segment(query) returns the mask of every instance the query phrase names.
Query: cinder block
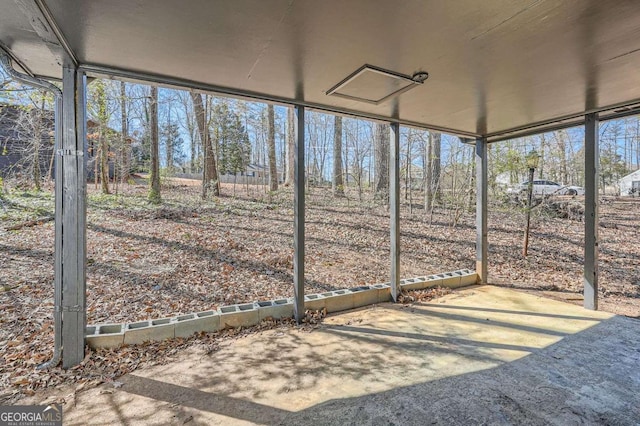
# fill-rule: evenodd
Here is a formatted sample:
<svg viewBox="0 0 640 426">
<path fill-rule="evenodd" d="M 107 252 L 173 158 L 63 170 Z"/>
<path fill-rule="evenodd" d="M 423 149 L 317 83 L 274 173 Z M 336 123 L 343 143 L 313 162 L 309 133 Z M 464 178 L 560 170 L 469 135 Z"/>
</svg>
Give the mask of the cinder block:
<svg viewBox="0 0 640 426">
<path fill-rule="evenodd" d="M 127 324 L 124 333 L 124 344 L 139 344 L 148 341 L 158 341 L 175 337 L 175 326 L 171 318 L 165 318 L 148 321 L 144 321 Z"/>
<path fill-rule="evenodd" d="M 347 290 L 339 290 L 335 291 L 329 292 L 323 294 L 325 301 L 325 307 L 328 313 L 341 311 L 351 309 L 354 307 L 354 302 L 353 293 Z"/>
<path fill-rule="evenodd" d="M 442 284 L 442 279 L 440 276 L 436 275 L 430 275 L 425 278 L 427 278 L 426 282 L 427 281 L 429 287 L 434 287 L 441 286 Z"/>
<path fill-rule="evenodd" d="M 383 284 L 376 284 L 372 286 L 373 288 L 377 290 L 378 296 L 378 303 L 383 303 L 392 301 L 391 300 L 391 292 L 390 285 L 385 283 Z"/>
<path fill-rule="evenodd" d="M 220 330 L 220 317 L 218 312 L 213 310 L 207 311 L 196 312 L 196 317 L 204 323 L 204 327 L 201 331 L 208 332 L 214 332 Z"/>
<path fill-rule="evenodd" d="M 117 347 L 124 344 L 124 324 L 103 324 L 96 327 L 97 328 L 95 336 L 91 336 L 96 348 L 100 347 L 109 348 Z"/>
<path fill-rule="evenodd" d="M 257 307 L 260 321 L 270 317 L 274 319 L 277 319 L 293 317 L 293 299 L 276 299 L 278 300 L 256 302 Z"/>
<path fill-rule="evenodd" d="M 402 290 L 406 290 L 408 291 L 413 290 L 417 290 L 426 288 L 432 286 L 433 284 L 426 280 L 426 277 L 420 277 L 422 278 L 417 278 L 405 280 L 405 284 L 402 285 Z"/>
<path fill-rule="evenodd" d="M 114 348 L 124 344 L 124 334 L 122 330 L 123 328 L 122 324 L 104 324 L 88 327 L 87 326 L 86 337 L 86 342 L 90 347 L 95 349 L 100 348 Z M 91 334 L 90 331 L 94 331 Z"/>
<path fill-rule="evenodd" d="M 96 328 L 97 326 L 96 334 L 100 335 L 111 334 L 120 333 L 124 331 L 124 329 L 123 324 L 103 324 L 101 325 L 97 325 Z"/>
<path fill-rule="evenodd" d="M 175 337 L 187 337 L 200 332 L 214 332 L 220 330 L 220 316 L 214 311 L 205 311 L 197 313 L 179 316 L 174 319 Z"/>
<path fill-rule="evenodd" d="M 467 270 L 461 270 L 460 272 L 462 273 L 461 278 L 461 286 L 466 286 L 473 285 L 477 284 L 478 280 L 478 276 L 476 272 L 471 270 L 465 269 Z"/>
<path fill-rule="evenodd" d="M 371 286 L 363 286 L 359 287 L 351 288 L 350 290 L 353 294 L 353 307 L 359 307 L 378 303 L 378 289 Z"/>
<path fill-rule="evenodd" d="M 322 294 L 312 294 L 310 295 L 305 295 L 305 309 L 317 311 L 322 310 L 326 307 L 325 295 L 324 297 Z"/>
<path fill-rule="evenodd" d="M 253 303 L 249 303 L 247 304 L 233 305 L 221 307 L 220 310 L 220 323 L 222 328 L 227 327 L 246 327 L 258 324 L 260 322 L 259 311 L 255 307 Z"/>
<path fill-rule="evenodd" d="M 442 281 L 441 286 L 451 288 L 456 288 L 460 286 L 460 275 L 456 274 L 452 272 L 447 272 L 442 274 L 438 274 L 438 277 L 442 277 Z"/>
</svg>

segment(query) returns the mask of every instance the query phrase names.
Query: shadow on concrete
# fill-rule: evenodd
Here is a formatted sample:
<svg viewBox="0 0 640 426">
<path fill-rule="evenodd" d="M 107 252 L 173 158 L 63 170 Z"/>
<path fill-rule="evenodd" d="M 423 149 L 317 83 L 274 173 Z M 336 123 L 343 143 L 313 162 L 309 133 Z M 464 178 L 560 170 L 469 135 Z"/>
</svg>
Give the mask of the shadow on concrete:
<svg viewBox="0 0 640 426">
<path fill-rule="evenodd" d="M 547 425 L 588 424 L 636 425 L 640 420 L 640 373 L 637 368 L 640 357 L 640 331 L 637 321 L 622 317 L 613 317 L 583 331 L 567 336 L 557 343 L 534 351 L 529 355 L 512 362 L 503 362 L 477 371 L 431 380 L 426 378 L 418 383 L 355 397 L 333 399 L 296 411 L 279 408 L 250 400 L 264 395 L 257 389 L 254 395 L 242 395 L 240 387 L 230 386 L 223 393 L 200 390 L 218 381 L 231 381 L 224 371 L 212 371 L 195 379 L 190 387 L 172 384 L 154 379 L 130 375 L 123 378 L 125 392 L 257 424 L 316 425 L 363 424 L 380 425 L 384 424 L 407 425 L 439 424 L 445 425 L 490 424 Z M 393 357 L 394 343 L 379 338 L 387 336 L 401 337 L 422 341 L 412 350 L 424 352 L 425 344 L 430 346 L 426 353 L 432 356 L 432 346 L 450 342 L 453 346 L 438 348 L 442 352 L 456 352 L 460 345 L 478 346 L 478 342 L 435 338 L 411 333 L 395 333 L 347 326 L 322 328 L 329 333 L 349 333 L 351 337 L 374 340 L 382 346 L 382 351 L 359 357 L 359 368 L 341 368 L 341 364 L 359 355 L 342 351 L 303 358 L 292 355 L 293 346 L 306 344 L 298 338 L 284 345 L 276 345 L 270 350 L 232 360 L 244 377 L 266 383 L 274 378 L 255 370 L 258 363 L 273 365 L 274 374 L 284 367 L 288 372 L 288 379 L 297 383 L 300 376 L 320 377 L 328 369 L 346 379 L 351 376 L 367 377 L 373 370 L 383 370 L 399 363 Z M 528 351 L 535 348 L 506 344 L 485 347 Z M 407 372 L 420 374 L 415 365 L 405 365 Z M 317 381 L 307 383 L 310 392 L 314 391 Z"/>
<path fill-rule="evenodd" d="M 425 342 L 419 345 L 424 349 L 428 346 L 429 351 L 444 352 L 450 351 L 450 345 L 465 347 L 499 349 L 532 352 L 539 349 L 533 346 L 528 346 L 486 342 L 449 336 L 438 336 L 425 334 L 401 332 L 343 325 L 336 326 L 325 326 L 323 330 L 334 333 L 344 334 L 348 334 L 350 338 L 366 340 L 376 338 L 373 336 L 388 336 L 415 340 Z M 466 355 L 481 359 L 497 360 L 497 359 L 475 354 Z M 389 343 L 390 346 L 403 346 L 407 347 L 412 346 L 405 343 L 395 343 Z M 383 341 L 378 339 L 374 341 L 379 344 L 387 344 Z M 438 345 L 447 345 L 447 347 L 438 347 Z M 414 347 L 414 349 L 420 349 L 420 347 Z"/>
<path fill-rule="evenodd" d="M 170 383 L 133 375 L 129 375 L 122 378 L 126 391 L 132 393 L 159 401 L 186 406 L 200 410 L 223 415 L 228 417 L 260 424 L 276 424 L 292 412 L 253 402 L 249 400 L 214 394 L 189 387 L 175 385 Z"/>
<path fill-rule="evenodd" d="M 424 303 L 420 302 L 418 305 L 427 307 L 431 307 L 441 309 L 463 310 L 465 311 L 480 312 L 503 313 L 507 314 L 529 316 L 551 318 L 577 320 L 594 321 L 593 317 L 579 316 L 556 314 L 552 314 L 546 313 L 525 311 L 509 310 L 480 307 L 472 306 L 474 307 L 442 304 Z"/>
</svg>

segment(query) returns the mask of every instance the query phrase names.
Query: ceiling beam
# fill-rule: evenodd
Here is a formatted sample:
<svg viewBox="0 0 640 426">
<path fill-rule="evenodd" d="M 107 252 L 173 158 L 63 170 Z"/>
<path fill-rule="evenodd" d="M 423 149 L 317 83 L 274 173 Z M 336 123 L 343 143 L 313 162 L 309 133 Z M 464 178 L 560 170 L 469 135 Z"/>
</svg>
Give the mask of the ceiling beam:
<svg viewBox="0 0 640 426">
<path fill-rule="evenodd" d="M 77 56 L 71 47 L 44 1 L 45 0 L 33 0 L 37 9 L 33 7 L 31 1 L 27 2 L 23 0 L 16 0 L 23 4 L 23 11 L 32 17 L 31 21 L 34 29 L 49 46 L 54 42 L 50 38 L 50 34 L 46 31 L 41 34 L 42 31 L 33 23 L 36 22 L 46 23 L 49 27 L 50 31 L 54 34 L 58 44 L 64 51 L 69 59 L 76 68 L 78 67 L 79 63 Z M 38 17 L 38 20 L 34 20 L 33 17 Z"/>
</svg>

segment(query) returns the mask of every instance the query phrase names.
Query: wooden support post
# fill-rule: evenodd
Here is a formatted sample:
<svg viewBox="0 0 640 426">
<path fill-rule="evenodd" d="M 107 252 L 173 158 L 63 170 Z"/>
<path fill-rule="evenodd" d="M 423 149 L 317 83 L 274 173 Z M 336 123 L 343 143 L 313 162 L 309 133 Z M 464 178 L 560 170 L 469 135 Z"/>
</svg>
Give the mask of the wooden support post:
<svg viewBox="0 0 640 426">
<path fill-rule="evenodd" d="M 400 127 L 399 123 L 391 123 L 390 140 L 390 155 L 389 174 L 390 194 L 389 198 L 390 208 L 390 262 L 391 266 L 390 279 L 391 294 L 394 301 L 396 302 L 401 290 L 400 285 L 400 173 Z"/>
<path fill-rule="evenodd" d="M 300 323 L 304 317 L 305 313 L 304 303 L 305 253 L 305 166 L 304 162 L 305 156 L 305 110 L 303 106 L 296 106 L 294 109 L 295 115 L 294 126 L 295 142 L 294 171 L 294 285 L 294 315 L 297 322 Z"/>
<path fill-rule="evenodd" d="M 598 242 L 599 208 L 598 186 L 599 178 L 599 123 L 597 114 L 587 114 L 585 118 L 585 235 L 584 258 L 584 308 L 594 310 L 598 310 Z"/>
<path fill-rule="evenodd" d="M 480 138 L 476 140 L 476 196 L 476 272 L 480 283 L 485 284 L 487 283 L 488 272 L 487 268 L 488 262 L 487 256 L 488 252 L 488 241 L 487 237 L 488 233 L 487 223 L 488 207 L 488 179 L 487 143 L 485 138 Z"/>
<path fill-rule="evenodd" d="M 55 184 L 62 189 L 61 209 L 55 213 L 61 216 L 62 230 L 57 242 L 61 247 L 61 263 L 59 272 L 62 282 L 62 328 L 63 368 L 68 368 L 80 364 L 84 358 L 84 340 L 86 320 L 86 269 L 86 178 L 85 174 L 86 104 L 86 77 L 73 65 L 64 65 L 63 70 L 63 96 L 62 145 L 57 153 L 59 160 L 56 165 L 61 168 L 62 181 Z"/>
</svg>

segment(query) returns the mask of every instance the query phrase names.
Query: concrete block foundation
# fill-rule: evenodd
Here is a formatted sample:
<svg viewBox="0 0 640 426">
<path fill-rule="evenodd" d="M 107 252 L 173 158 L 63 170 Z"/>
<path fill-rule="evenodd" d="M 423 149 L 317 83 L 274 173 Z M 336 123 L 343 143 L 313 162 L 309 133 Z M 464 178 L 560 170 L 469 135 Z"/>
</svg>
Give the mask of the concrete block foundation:
<svg viewBox="0 0 640 426">
<path fill-rule="evenodd" d="M 87 326 L 86 337 L 86 344 L 95 349 L 102 348 L 110 348 L 117 347 L 124 344 L 124 339 L 123 324 L 104 324 L 88 327 Z"/>
<path fill-rule="evenodd" d="M 176 317 L 174 322 L 175 330 L 175 337 L 188 337 L 196 333 L 203 332 L 214 332 L 220 330 L 220 317 L 216 311 L 204 311 L 198 313 L 180 316 Z"/>
<path fill-rule="evenodd" d="M 138 344 L 150 341 L 158 341 L 175 337 L 175 327 L 170 317 L 161 319 L 131 323 L 126 325 L 124 333 L 124 344 Z"/>
<path fill-rule="evenodd" d="M 326 307 L 326 303 L 325 296 L 321 294 L 312 294 L 308 295 L 305 295 L 305 309 L 310 310 L 318 311 L 322 310 Z"/>
<path fill-rule="evenodd" d="M 220 323 L 222 328 L 230 327 L 232 328 L 243 327 L 247 327 L 258 324 L 260 321 L 259 311 L 252 302 L 245 304 L 225 306 L 220 308 Z"/>
<path fill-rule="evenodd" d="M 375 288 L 372 286 L 362 286 L 358 287 L 349 289 L 349 290 L 353 295 L 353 307 L 355 308 L 378 303 L 379 301 L 379 289 Z"/>
<path fill-rule="evenodd" d="M 343 290 L 338 290 L 326 293 L 322 293 L 325 302 L 325 306 L 327 313 L 337 312 L 346 310 L 353 309 L 354 305 L 354 294 L 347 289 Z"/>
<path fill-rule="evenodd" d="M 248 327 L 257 324 L 267 318 L 279 319 L 293 316 L 293 298 L 283 298 L 274 300 L 225 306 L 218 309 L 187 314 L 174 317 L 148 320 L 125 324 L 103 324 L 88 326 L 85 333 L 86 343 L 93 348 L 111 348 L 126 344 L 138 344 L 148 341 L 157 341 L 175 337 L 187 337 L 199 332 L 214 332 L 226 327 Z M 314 310 L 326 309 L 327 313 L 337 312 L 378 303 L 391 302 L 390 283 L 376 284 L 332 291 L 320 294 L 305 295 L 305 309 Z M 476 284 L 478 279 L 475 271 L 463 269 L 456 271 L 401 280 L 401 290 L 417 290 L 439 286 L 454 288 Z"/>
<path fill-rule="evenodd" d="M 275 300 L 260 302 L 256 302 L 256 306 L 259 314 L 259 321 L 269 318 L 277 319 L 293 317 L 293 299 L 277 299 Z"/>
</svg>

